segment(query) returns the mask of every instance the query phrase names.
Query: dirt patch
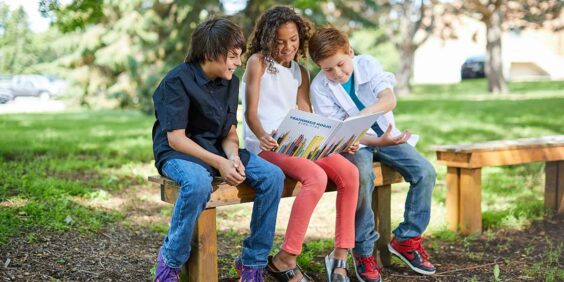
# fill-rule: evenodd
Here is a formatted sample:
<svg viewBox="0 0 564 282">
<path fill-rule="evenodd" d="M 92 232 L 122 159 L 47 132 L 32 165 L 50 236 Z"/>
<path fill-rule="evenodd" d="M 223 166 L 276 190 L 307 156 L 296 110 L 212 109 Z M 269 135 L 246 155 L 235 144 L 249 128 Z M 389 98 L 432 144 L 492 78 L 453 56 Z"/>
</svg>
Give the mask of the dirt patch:
<svg viewBox="0 0 564 282">
<path fill-rule="evenodd" d="M 138 228 L 116 225 L 94 234 L 83 234 L 76 232 L 62 233 L 28 228 L 24 234 L 33 234 L 34 241 L 30 243 L 29 235 L 11 239 L 9 243 L 0 248 L 0 278 L 4 281 L 48 281 L 56 279 L 63 281 L 151 281 L 150 269 L 154 266 L 157 251 L 163 238 L 161 234 Z M 546 254 L 555 250 L 555 246 L 564 243 L 564 216 L 559 216 L 552 219 L 536 222 L 525 231 L 505 231 L 492 235 L 446 243 L 434 238 L 425 239 L 425 245 L 438 269 L 437 275 L 429 277 L 418 276 L 401 264 L 396 264 L 383 270 L 385 281 L 467 281 L 471 279 L 478 281 L 493 281 L 493 269 L 496 263 L 500 269 L 500 278 L 506 281 L 537 281 L 539 277 L 527 275 L 525 269 L 538 262 L 543 261 Z M 220 233 L 218 238 L 220 275 L 220 281 L 237 281 L 231 270 L 232 260 L 239 254 L 242 234 Z M 564 268 L 564 254 L 560 253 L 555 267 Z M 325 273 L 308 273 L 319 281 L 325 281 Z M 323 253 L 314 259 L 322 261 Z M 280 242 L 282 238 L 278 236 L 276 241 Z"/>
</svg>

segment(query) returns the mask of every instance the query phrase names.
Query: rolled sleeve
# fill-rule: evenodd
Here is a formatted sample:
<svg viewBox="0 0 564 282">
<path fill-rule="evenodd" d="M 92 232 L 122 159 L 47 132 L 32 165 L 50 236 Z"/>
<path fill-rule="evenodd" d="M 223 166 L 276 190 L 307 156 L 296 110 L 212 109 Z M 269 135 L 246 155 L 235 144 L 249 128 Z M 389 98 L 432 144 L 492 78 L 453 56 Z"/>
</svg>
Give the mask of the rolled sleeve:
<svg viewBox="0 0 564 282">
<path fill-rule="evenodd" d="M 381 65 L 378 60 L 370 56 L 365 55 L 367 56 L 363 56 L 362 60 L 365 65 L 364 68 L 370 71 L 370 79 L 372 90 L 377 94 L 386 89 L 393 89 L 396 83 L 396 80 L 394 74 L 384 71 Z"/>
<path fill-rule="evenodd" d="M 177 78 L 166 81 L 164 81 L 160 88 L 162 99 L 161 106 L 156 109 L 162 122 L 162 127 L 166 132 L 178 129 L 185 129 L 187 126 L 188 116 L 190 104 L 190 100 L 184 87 L 180 79 Z"/>
</svg>

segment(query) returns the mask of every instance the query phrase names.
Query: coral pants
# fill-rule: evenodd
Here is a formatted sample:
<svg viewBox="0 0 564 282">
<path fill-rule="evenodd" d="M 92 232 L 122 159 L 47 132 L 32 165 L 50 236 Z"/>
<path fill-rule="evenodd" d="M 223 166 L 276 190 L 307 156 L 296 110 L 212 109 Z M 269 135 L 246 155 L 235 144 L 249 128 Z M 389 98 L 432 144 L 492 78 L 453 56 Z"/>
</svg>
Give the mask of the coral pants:
<svg viewBox="0 0 564 282">
<path fill-rule="evenodd" d="M 358 198 L 359 180 L 358 170 L 354 164 L 339 154 L 332 154 L 324 158 L 314 161 L 303 158 L 289 156 L 271 151 L 262 151 L 259 156 L 281 168 L 287 176 L 302 183 L 302 187 L 293 204 L 282 249 L 289 253 L 297 255 L 301 253 L 302 246 L 313 211 L 326 189 L 328 179 L 334 182 L 337 188 L 335 238 L 335 248 L 351 248 L 355 246 L 355 212 Z"/>
</svg>

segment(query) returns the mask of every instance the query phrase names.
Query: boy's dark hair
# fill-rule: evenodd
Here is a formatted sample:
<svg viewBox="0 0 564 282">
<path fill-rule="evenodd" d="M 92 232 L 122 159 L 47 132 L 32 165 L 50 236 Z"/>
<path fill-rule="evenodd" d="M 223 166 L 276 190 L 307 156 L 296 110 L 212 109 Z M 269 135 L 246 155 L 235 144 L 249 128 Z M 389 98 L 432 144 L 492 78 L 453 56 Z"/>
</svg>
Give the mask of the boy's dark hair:
<svg viewBox="0 0 564 282">
<path fill-rule="evenodd" d="M 185 62 L 190 63 L 202 63 L 206 61 L 214 61 L 220 58 L 225 58 L 230 50 L 239 49 L 244 53 L 246 48 L 245 43 L 245 38 L 241 28 L 227 18 L 214 18 L 200 23 L 193 32 L 191 36 L 190 48 L 186 57 Z"/>
<path fill-rule="evenodd" d="M 346 34 L 331 26 L 318 29 L 309 40 L 309 53 L 312 60 L 317 63 L 322 60 L 332 56 L 336 54 L 340 51 L 345 53 L 349 51 L 350 45 Z"/>
<path fill-rule="evenodd" d="M 282 6 L 277 6 L 267 10 L 262 14 L 254 28 L 249 47 L 249 57 L 256 53 L 261 53 L 265 59 L 269 59 L 276 43 L 276 30 L 282 25 L 288 22 L 292 22 L 296 24 L 299 38 L 299 48 L 296 57 L 300 56 L 305 59 L 307 55 L 307 42 L 311 34 L 311 24 L 300 16 L 296 12 L 293 8 Z M 268 70 L 271 70 L 273 62 L 270 62 Z"/>
</svg>

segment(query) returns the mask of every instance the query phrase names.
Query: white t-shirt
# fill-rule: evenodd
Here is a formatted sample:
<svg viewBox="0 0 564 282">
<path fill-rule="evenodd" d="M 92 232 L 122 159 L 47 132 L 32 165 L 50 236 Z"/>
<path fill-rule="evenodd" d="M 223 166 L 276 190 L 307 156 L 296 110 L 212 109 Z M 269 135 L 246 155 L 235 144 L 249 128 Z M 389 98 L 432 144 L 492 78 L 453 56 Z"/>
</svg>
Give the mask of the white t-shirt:
<svg viewBox="0 0 564 282">
<path fill-rule="evenodd" d="M 258 109 L 258 117 L 264 130 L 269 133 L 277 129 L 289 110 L 296 108 L 298 89 L 302 82 L 300 66 L 297 62 L 292 61 L 289 68 L 283 66 L 274 61 L 272 66 L 278 70 L 275 73 L 271 72 L 266 68 L 260 82 Z M 243 123 L 243 132 L 244 146 L 248 151 L 257 154 L 261 152 L 260 143 L 258 139 L 251 130 L 244 118 Z M 240 92 L 243 96 L 243 108 L 246 109 L 245 93 L 246 83 L 246 75 L 244 73 L 240 88 Z"/>
</svg>

